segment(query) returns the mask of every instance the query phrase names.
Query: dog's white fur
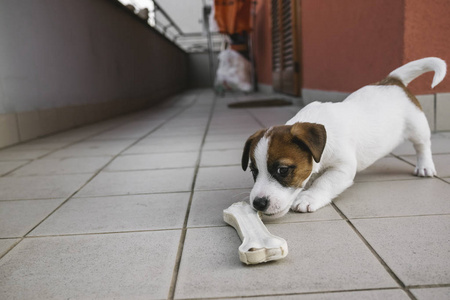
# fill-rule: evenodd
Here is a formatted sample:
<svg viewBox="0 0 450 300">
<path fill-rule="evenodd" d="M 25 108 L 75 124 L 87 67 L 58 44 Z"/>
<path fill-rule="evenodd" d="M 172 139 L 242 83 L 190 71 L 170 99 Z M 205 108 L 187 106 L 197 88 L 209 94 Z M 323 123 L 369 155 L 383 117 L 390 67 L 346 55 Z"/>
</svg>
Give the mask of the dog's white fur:
<svg viewBox="0 0 450 300">
<path fill-rule="evenodd" d="M 301 212 L 313 212 L 329 203 L 342 192 L 352 185 L 356 172 L 363 170 L 379 159 L 388 154 L 404 140 L 411 140 L 417 153 L 416 176 L 435 176 L 436 172 L 432 158 L 429 126 L 425 115 L 408 97 L 404 90 L 396 85 L 368 85 L 351 94 L 342 103 L 311 103 L 298 112 L 296 116 L 289 120 L 285 125 L 290 125 L 300 122 L 317 123 L 325 126 L 327 138 L 325 147 L 319 163 L 313 162 L 313 170 L 309 178 L 302 183 L 302 187 L 309 186 L 305 188 L 284 187 L 271 177 L 267 169 L 267 157 L 271 139 L 267 133 L 258 143 L 254 152 L 255 161 L 259 172 L 250 195 L 250 204 L 257 197 L 267 197 L 271 202 L 264 214 L 279 218 L 290 210 Z M 425 72 L 435 71 L 432 87 L 436 86 L 445 77 L 446 65 L 442 59 L 430 57 L 411 62 L 391 72 L 388 76 L 401 80 L 405 86 L 411 81 Z"/>
</svg>

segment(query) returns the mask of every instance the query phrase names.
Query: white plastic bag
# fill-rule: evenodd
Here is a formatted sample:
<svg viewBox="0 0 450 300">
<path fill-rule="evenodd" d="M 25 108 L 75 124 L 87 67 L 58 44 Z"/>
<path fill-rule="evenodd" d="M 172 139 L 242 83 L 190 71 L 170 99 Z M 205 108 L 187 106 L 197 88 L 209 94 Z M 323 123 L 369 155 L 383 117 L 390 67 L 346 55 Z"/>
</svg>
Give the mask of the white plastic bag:
<svg viewBox="0 0 450 300">
<path fill-rule="evenodd" d="M 247 92 L 251 91 L 252 87 L 251 80 L 251 65 L 249 61 L 236 51 L 229 49 L 225 49 L 218 54 L 219 64 L 216 75 L 215 84 L 216 89 L 220 90 L 239 91 Z"/>
</svg>

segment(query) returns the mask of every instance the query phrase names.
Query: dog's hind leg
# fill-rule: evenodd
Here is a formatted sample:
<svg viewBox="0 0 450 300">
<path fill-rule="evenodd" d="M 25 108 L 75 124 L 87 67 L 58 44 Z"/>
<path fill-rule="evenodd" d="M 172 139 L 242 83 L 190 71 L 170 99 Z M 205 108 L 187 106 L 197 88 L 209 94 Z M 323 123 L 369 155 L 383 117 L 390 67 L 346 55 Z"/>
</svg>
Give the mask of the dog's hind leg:
<svg viewBox="0 0 450 300">
<path fill-rule="evenodd" d="M 417 161 L 415 170 L 414 175 L 422 177 L 432 177 L 437 175 L 434 163 L 432 158 L 431 141 L 431 135 L 429 126 L 426 118 L 424 112 L 419 112 L 421 113 L 415 114 L 414 120 L 410 120 L 408 127 L 409 131 L 409 135 L 408 139 L 412 142 L 417 156 Z"/>
</svg>

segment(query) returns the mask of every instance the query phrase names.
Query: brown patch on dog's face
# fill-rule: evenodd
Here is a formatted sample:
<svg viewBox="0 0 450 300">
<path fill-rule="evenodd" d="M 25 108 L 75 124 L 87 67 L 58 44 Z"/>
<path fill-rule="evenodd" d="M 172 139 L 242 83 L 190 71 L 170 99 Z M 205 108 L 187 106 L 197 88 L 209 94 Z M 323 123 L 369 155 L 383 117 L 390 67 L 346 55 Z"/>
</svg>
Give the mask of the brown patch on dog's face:
<svg viewBox="0 0 450 300">
<path fill-rule="evenodd" d="M 261 130 L 250 136 L 245 144 L 242 159 L 242 168 L 245 172 L 250 159 L 250 166 L 255 182 L 259 173 L 255 158 L 255 150 L 259 142 L 264 136 L 268 139 L 269 143 L 267 155 L 267 170 L 270 176 L 278 181 L 284 187 L 291 187 L 300 188 L 312 172 L 313 164 L 313 160 L 319 162 L 325 147 L 326 139 L 326 131 L 323 125 L 310 123 L 297 123 L 293 125 L 283 125 Z"/>
<path fill-rule="evenodd" d="M 393 77 L 387 77 L 381 81 L 376 83 L 375 85 L 394 85 L 400 87 L 405 92 L 407 96 L 413 104 L 421 110 L 423 110 L 421 105 L 417 98 L 416 98 L 414 94 L 412 94 L 408 88 L 398 79 Z"/>
<path fill-rule="evenodd" d="M 276 126 L 269 132 L 270 140 L 270 144 L 268 154 L 267 168 L 272 177 L 278 181 L 282 186 L 300 188 L 305 180 L 309 177 L 312 171 L 313 159 L 312 154 L 305 145 L 296 141 L 296 137 L 291 132 L 292 126 Z"/>
<path fill-rule="evenodd" d="M 254 151 L 259 141 L 264 135 L 267 130 L 268 129 L 263 129 L 258 131 L 254 134 L 248 138 L 245 144 L 241 161 L 241 165 L 243 170 L 246 171 L 248 166 L 249 160 L 251 161 L 250 168 L 253 174 L 254 180 L 256 180 L 257 172 L 258 172 L 256 166 L 255 167 Z"/>
</svg>

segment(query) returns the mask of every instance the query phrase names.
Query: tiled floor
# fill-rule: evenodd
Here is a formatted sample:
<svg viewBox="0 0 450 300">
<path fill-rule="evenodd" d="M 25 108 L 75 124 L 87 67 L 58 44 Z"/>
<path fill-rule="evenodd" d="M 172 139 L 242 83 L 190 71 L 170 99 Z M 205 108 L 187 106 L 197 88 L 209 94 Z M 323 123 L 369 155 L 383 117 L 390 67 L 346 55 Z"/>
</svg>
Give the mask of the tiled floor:
<svg viewBox="0 0 450 300">
<path fill-rule="evenodd" d="M 238 247 L 241 242 L 235 230 L 224 223 L 221 212 L 234 202 L 247 199 L 252 185 L 251 175 L 240 168 L 241 150 L 247 137 L 260 127 L 283 123 L 298 110 L 297 106 L 269 108 L 227 109 L 228 99 L 214 97 L 210 91 L 199 90 L 188 92 L 149 110 L 61 133 L 0 151 L 0 299 L 198 299 L 202 298 L 295 299 L 450 299 L 450 133 L 433 134 L 433 150 L 439 178 L 421 179 L 412 176 L 414 160 L 412 147 L 404 144 L 356 177 L 355 184 L 330 205 L 314 213 L 306 214 L 289 213 L 285 218 L 267 223 L 270 232 L 287 239 L 290 254 L 280 261 L 248 267 L 239 262 Z"/>
</svg>

